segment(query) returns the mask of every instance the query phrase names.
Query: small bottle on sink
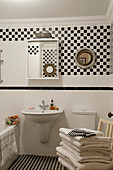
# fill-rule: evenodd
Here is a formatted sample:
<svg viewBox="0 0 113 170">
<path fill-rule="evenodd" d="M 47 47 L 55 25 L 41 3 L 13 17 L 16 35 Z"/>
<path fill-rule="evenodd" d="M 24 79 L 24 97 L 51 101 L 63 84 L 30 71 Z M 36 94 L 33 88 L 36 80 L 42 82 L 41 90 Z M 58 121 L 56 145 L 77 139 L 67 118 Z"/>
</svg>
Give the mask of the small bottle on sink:
<svg viewBox="0 0 113 170">
<path fill-rule="evenodd" d="M 50 110 L 55 110 L 55 108 L 54 103 L 52 98 L 50 105 Z"/>
</svg>

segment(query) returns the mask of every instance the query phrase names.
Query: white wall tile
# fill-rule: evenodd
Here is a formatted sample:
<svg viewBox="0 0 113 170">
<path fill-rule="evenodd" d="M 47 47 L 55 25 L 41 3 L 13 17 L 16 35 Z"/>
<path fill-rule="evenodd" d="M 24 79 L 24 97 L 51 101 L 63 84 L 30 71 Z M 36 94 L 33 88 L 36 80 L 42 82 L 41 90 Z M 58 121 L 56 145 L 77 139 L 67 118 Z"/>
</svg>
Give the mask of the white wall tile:
<svg viewBox="0 0 113 170">
<path fill-rule="evenodd" d="M 20 118 L 20 153 L 25 154 L 29 154 L 50 155 L 55 155 L 55 147 L 59 144 L 60 140 L 59 136 L 58 135 L 58 129 L 61 127 L 74 127 L 77 125 L 73 125 L 73 116 L 72 111 L 77 109 L 78 110 L 84 109 L 93 110 L 97 111 L 98 116 L 96 125 L 98 122 L 99 117 L 101 117 L 107 118 L 107 113 L 109 112 L 110 106 L 110 100 L 113 96 L 109 92 L 105 91 L 57 91 L 40 91 L 42 90 L 36 91 L 23 91 L 11 91 L 13 90 L 3 91 L 1 89 L 0 94 L 0 121 L 5 123 L 4 119 L 10 115 L 14 114 L 18 114 Z M 47 144 L 41 144 L 39 140 L 39 133 L 37 128 L 36 130 L 36 125 L 22 115 L 21 110 L 29 106 L 38 106 L 44 98 L 47 104 L 49 104 L 51 99 L 53 99 L 56 106 L 64 109 L 64 114 L 55 121 L 50 132 L 49 140 Z"/>
</svg>

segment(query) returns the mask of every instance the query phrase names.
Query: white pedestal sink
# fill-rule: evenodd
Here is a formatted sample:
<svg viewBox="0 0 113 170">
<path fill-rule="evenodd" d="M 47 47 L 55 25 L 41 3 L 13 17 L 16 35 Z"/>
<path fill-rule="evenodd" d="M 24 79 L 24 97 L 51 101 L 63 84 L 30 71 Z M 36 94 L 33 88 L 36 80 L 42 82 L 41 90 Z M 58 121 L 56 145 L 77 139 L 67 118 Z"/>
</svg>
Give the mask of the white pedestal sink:
<svg viewBox="0 0 113 170">
<path fill-rule="evenodd" d="M 54 120 L 55 120 L 63 113 L 63 109 L 55 110 L 46 110 L 34 109 L 32 110 L 28 109 L 24 109 L 26 110 L 22 110 L 21 113 L 23 113 L 25 117 L 26 117 L 30 120 L 36 123 L 38 123 L 39 133 L 40 142 L 42 143 L 46 143 L 48 142 L 49 134 L 51 127 L 52 124 Z"/>
</svg>

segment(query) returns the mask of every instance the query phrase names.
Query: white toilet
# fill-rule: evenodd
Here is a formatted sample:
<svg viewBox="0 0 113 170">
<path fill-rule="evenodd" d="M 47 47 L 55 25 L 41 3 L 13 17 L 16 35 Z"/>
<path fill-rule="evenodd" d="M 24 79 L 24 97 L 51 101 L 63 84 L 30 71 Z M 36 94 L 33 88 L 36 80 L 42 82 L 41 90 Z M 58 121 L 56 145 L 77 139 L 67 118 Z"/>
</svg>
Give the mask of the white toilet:
<svg viewBox="0 0 113 170">
<path fill-rule="evenodd" d="M 83 128 L 94 129 L 95 131 L 95 125 L 96 115 L 96 111 L 88 110 L 73 110 L 73 114 L 74 118 L 73 116 L 74 123 L 73 121 L 74 128 Z"/>
</svg>

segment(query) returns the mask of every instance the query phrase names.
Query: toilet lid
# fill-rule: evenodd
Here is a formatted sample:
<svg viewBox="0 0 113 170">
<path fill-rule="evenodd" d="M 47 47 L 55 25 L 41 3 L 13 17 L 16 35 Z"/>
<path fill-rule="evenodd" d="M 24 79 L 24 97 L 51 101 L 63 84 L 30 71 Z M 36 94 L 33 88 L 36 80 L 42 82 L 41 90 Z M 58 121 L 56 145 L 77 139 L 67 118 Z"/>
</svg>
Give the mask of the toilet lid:
<svg viewBox="0 0 113 170">
<path fill-rule="evenodd" d="M 96 115 L 96 111 L 90 110 L 73 110 L 73 114 L 82 115 Z"/>
</svg>

